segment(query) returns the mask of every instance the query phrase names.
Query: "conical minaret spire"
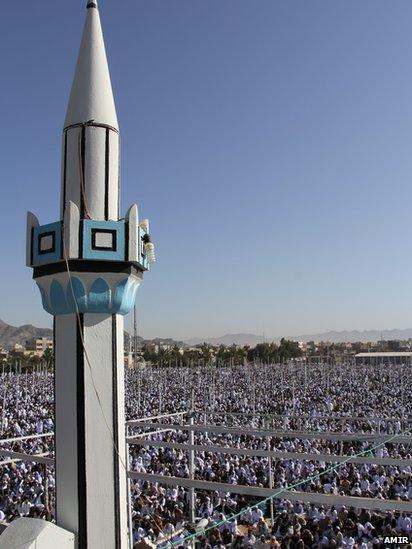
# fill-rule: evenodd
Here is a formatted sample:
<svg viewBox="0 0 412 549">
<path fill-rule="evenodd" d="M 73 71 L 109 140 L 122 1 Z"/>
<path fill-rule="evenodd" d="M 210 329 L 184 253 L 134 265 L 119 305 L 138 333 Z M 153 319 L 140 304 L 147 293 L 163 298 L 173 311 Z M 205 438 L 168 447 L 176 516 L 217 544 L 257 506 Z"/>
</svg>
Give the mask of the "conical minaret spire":
<svg viewBox="0 0 412 549">
<path fill-rule="evenodd" d="M 119 129 L 99 13 L 96 1 L 92 0 L 87 3 L 87 13 L 63 130 L 62 181 L 61 217 L 72 202 L 78 207 L 81 219 L 89 218 L 97 220 L 119 220 Z"/>
<path fill-rule="evenodd" d="M 64 125 L 65 128 L 74 124 L 85 123 L 92 120 L 96 123 L 106 124 L 118 130 L 118 124 L 110 77 L 104 42 L 100 19 L 96 1 L 89 1 L 87 5 L 87 14 L 80 48 L 73 82 Z"/>
</svg>

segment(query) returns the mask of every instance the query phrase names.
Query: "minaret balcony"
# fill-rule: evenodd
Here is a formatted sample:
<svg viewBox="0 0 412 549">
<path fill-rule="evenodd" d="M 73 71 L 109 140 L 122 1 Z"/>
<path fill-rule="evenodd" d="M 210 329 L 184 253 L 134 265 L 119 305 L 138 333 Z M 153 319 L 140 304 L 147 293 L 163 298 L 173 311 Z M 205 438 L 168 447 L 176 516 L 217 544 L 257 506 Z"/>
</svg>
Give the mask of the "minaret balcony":
<svg viewBox="0 0 412 549">
<path fill-rule="evenodd" d="M 80 312 L 84 313 L 127 314 L 134 305 L 136 291 L 142 279 L 144 271 L 148 270 L 151 255 L 147 252 L 153 249 L 148 232 L 148 220 L 138 223 L 137 206 L 133 205 L 129 210 L 125 218 L 118 221 L 108 220 L 79 219 L 79 211 L 75 204 L 71 203 L 64 220 L 40 226 L 36 217 L 29 211 L 27 219 L 27 265 L 33 269 L 33 276 L 40 289 L 44 309 L 51 314 L 56 315 Z"/>
</svg>

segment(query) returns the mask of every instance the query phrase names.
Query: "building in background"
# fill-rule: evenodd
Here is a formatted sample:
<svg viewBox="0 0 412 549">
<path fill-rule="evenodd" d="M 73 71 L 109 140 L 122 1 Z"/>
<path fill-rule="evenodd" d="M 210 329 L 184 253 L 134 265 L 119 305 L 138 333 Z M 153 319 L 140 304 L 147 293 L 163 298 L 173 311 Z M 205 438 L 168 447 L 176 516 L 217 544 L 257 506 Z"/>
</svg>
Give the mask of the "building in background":
<svg viewBox="0 0 412 549">
<path fill-rule="evenodd" d="M 388 365 L 400 364 L 411 365 L 412 363 L 412 352 L 363 352 L 355 355 L 356 364 L 375 365 L 383 364 Z"/>
<path fill-rule="evenodd" d="M 33 354 L 37 356 L 42 357 L 47 348 L 53 351 L 53 340 L 48 338 L 42 337 L 44 338 L 37 338 L 26 341 L 26 354 Z"/>
</svg>

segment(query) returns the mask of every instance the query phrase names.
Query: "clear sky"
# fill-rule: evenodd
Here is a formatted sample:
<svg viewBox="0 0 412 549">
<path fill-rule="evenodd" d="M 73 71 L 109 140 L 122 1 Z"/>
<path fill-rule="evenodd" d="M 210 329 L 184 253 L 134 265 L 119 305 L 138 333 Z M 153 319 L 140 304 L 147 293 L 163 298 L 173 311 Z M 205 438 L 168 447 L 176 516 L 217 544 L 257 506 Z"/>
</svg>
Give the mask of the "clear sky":
<svg viewBox="0 0 412 549">
<path fill-rule="evenodd" d="M 266 336 L 314 333 L 330 329 L 406 328 L 412 326 L 412 2 L 406 0 L 111 0 L 100 0 L 100 9 L 122 137 L 122 210 L 137 201 L 141 215 L 149 217 L 159 259 L 138 290 L 139 330 L 145 337 L 168 336 L 179 338 L 220 335 L 230 332 L 265 332 Z M 0 318 L 12 324 L 32 323 L 47 327 L 52 321 L 42 310 L 39 293 L 25 264 L 25 214 L 29 208 L 45 223 L 57 220 L 60 182 L 60 137 L 85 14 L 83 0 L 57 1 L 2 2 L 0 22 L 1 80 Z"/>
</svg>

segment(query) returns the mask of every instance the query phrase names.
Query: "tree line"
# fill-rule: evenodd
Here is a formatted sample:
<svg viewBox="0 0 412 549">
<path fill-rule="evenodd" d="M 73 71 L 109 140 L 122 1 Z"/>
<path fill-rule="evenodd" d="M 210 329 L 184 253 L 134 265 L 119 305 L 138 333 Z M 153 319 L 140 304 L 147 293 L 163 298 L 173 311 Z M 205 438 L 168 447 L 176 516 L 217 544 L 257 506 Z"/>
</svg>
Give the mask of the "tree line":
<svg viewBox="0 0 412 549">
<path fill-rule="evenodd" d="M 217 366 L 240 365 L 250 362 L 277 363 L 283 362 L 301 357 L 302 353 L 297 342 L 282 338 L 279 344 L 273 342 L 267 343 L 260 343 L 253 347 L 232 345 L 228 346 L 223 345 L 215 346 L 205 343 L 194 348 L 179 348 L 177 345 L 172 347 L 154 349 L 153 346 L 144 345 L 141 350 L 141 354 L 145 361 L 155 365 L 164 366 L 186 366 L 202 364 L 214 364 Z"/>
</svg>

